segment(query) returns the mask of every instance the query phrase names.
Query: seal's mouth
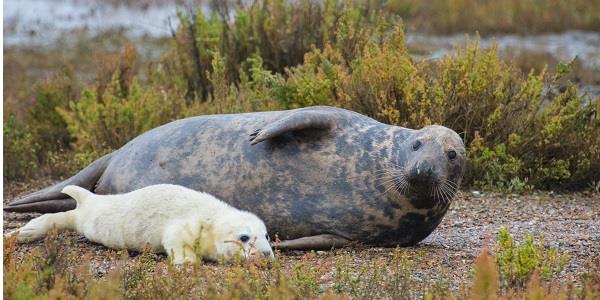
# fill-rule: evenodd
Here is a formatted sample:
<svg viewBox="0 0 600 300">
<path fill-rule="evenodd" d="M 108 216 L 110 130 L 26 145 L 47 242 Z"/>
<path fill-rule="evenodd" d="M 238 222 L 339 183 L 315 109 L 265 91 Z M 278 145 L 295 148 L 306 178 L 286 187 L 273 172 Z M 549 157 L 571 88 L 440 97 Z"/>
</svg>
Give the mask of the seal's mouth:
<svg viewBox="0 0 600 300">
<path fill-rule="evenodd" d="M 394 166 L 394 168 L 387 168 L 380 172 L 379 179 L 385 189 L 384 194 L 393 191 L 406 196 L 424 199 L 430 199 L 436 202 L 441 202 L 445 204 L 451 202 L 458 190 L 458 184 L 441 175 L 439 170 L 432 164 L 424 160 L 408 168 L 401 166 Z"/>
<path fill-rule="evenodd" d="M 441 202 L 445 204 L 451 202 L 458 190 L 458 184 L 442 176 L 435 172 L 435 168 L 413 168 L 407 171 L 405 170 L 397 171 L 392 174 L 388 173 L 392 177 L 383 182 L 386 184 L 386 192 L 393 190 L 405 196 L 431 199 L 436 202 Z"/>
<path fill-rule="evenodd" d="M 438 173 L 435 166 L 428 161 L 424 160 L 413 165 L 413 166 L 406 175 L 406 179 L 409 184 L 410 189 L 420 194 L 424 194 L 430 191 L 432 186 L 436 185 L 439 182 Z"/>
<path fill-rule="evenodd" d="M 432 177 L 428 178 L 421 178 L 407 181 L 410 183 L 403 191 L 398 191 L 402 194 L 411 197 L 415 197 L 421 199 L 428 199 L 445 204 L 450 203 L 458 191 L 458 187 L 457 184 L 447 179 L 436 177 Z"/>
</svg>

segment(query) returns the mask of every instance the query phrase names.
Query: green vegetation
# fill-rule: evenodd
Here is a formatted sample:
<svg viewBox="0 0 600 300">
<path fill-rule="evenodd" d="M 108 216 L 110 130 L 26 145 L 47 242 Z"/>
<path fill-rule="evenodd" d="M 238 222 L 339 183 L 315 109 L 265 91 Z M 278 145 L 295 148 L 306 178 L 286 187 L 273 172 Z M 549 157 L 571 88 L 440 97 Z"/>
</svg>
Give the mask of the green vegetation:
<svg viewBox="0 0 600 300">
<path fill-rule="evenodd" d="M 38 168 L 36 153 L 38 150 L 38 146 L 33 140 L 32 135 L 26 127 L 22 124 L 18 123 L 15 117 L 11 115 L 6 119 L 4 120 L 3 129 L 4 149 L 3 153 L 4 169 L 4 176 L 8 178 L 21 178 L 34 175 Z"/>
<path fill-rule="evenodd" d="M 407 20 L 410 27 L 437 33 L 471 32 L 478 31 L 482 33 L 523 33 L 560 31 L 568 29 L 598 30 L 600 26 L 600 16 L 593 11 L 600 11 L 600 1 L 594 0 L 574 0 L 569 1 L 559 0 L 506 0 L 502 1 L 484 0 L 391 0 L 384 2 L 387 8 L 398 13 Z"/>
<path fill-rule="evenodd" d="M 542 278 L 546 280 L 550 280 L 562 271 L 569 259 L 568 253 L 559 254 L 559 249 L 555 248 L 544 249 L 543 238 L 537 244 L 532 235 L 527 235 L 521 245 L 516 245 L 507 227 L 503 227 L 498 233 L 498 244 L 496 248 L 496 261 L 499 269 L 501 280 L 505 286 L 524 285 L 528 282 L 535 271 L 538 271 Z"/>
<path fill-rule="evenodd" d="M 539 245 L 530 246 L 528 240 L 521 246 L 505 245 L 507 240 L 513 241 L 508 231 L 504 230 L 499 233 L 501 239 L 496 246 L 497 252 L 496 257 L 484 249 L 473 263 L 473 284 L 451 291 L 442 274 L 441 279 L 424 278 L 417 280 L 414 273 L 430 265 L 418 265 L 419 257 L 407 254 L 406 250 L 398 249 L 382 252 L 364 261 L 358 260 L 343 250 L 335 250 L 337 259 L 333 264 L 314 253 L 305 254 L 302 259 L 289 261 L 252 261 L 230 264 L 189 264 L 181 266 L 173 266 L 163 257 L 145 251 L 131 259 L 125 251 L 117 252 L 107 249 L 108 256 L 101 258 L 102 264 L 108 264 L 112 267 L 97 274 L 98 258 L 92 259 L 93 251 L 81 253 L 81 248 L 73 245 L 74 236 L 58 237 L 56 232 L 51 233 L 44 242 L 23 255 L 18 252 L 14 238 L 4 239 L 4 298 L 9 299 L 110 299 L 186 299 L 190 298 L 219 299 L 345 299 L 349 297 L 363 299 L 383 298 L 390 299 L 505 299 L 597 299 L 600 295 L 600 271 L 597 266 L 587 270 L 575 288 L 571 279 L 558 280 L 556 276 L 560 271 L 546 273 L 545 267 L 554 265 L 556 259 Z M 527 266 L 528 278 L 521 282 L 507 281 L 506 272 L 507 250 L 523 258 L 509 260 Z M 545 255 L 533 258 L 529 255 L 534 252 Z M 539 260 L 529 265 L 529 258 Z"/>
<path fill-rule="evenodd" d="M 416 61 L 406 48 L 402 20 L 390 10 L 381 11 L 382 5 L 327 1 L 321 6 L 308 1 L 259 1 L 246 7 L 236 7 L 214 2 L 212 13 L 180 14 L 181 24 L 160 59 L 141 66 L 133 46 L 126 46 L 119 55 L 107 55 L 99 59 L 95 81 L 91 84 L 79 82 L 67 71 L 37 86 L 36 101 L 30 106 L 19 106 L 18 97 L 6 99 L 4 128 L 9 128 L 10 140 L 4 147 L 5 163 L 4 178 L 8 180 L 24 179 L 42 173 L 62 177 L 147 130 L 175 119 L 197 114 L 224 113 L 294 108 L 310 105 L 332 105 L 352 109 L 386 123 L 414 128 L 435 123 L 450 127 L 461 134 L 469 151 L 469 164 L 464 184 L 489 189 L 498 189 L 518 192 L 532 188 L 558 188 L 581 189 L 596 185 L 600 180 L 600 101 L 579 95 L 576 86 L 567 79 L 571 65 L 557 64 L 556 70 L 536 69 L 525 74 L 517 67 L 501 60 L 494 49 L 479 49 L 476 37 L 447 57 L 436 61 Z M 16 171 L 26 165 L 39 166 L 39 171 L 28 170 Z"/>
</svg>

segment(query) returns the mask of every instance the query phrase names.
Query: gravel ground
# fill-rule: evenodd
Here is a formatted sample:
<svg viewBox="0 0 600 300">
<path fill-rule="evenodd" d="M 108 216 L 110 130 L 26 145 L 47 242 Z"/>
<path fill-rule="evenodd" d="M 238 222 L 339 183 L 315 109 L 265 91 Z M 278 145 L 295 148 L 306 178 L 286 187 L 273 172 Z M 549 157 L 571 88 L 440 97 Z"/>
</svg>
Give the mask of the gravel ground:
<svg viewBox="0 0 600 300">
<path fill-rule="evenodd" d="M 569 252 L 571 258 L 561 276 L 573 278 L 577 282 L 580 275 L 586 271 L 588 265 L 600 263 L 600 195 L 584 193 L 560 194 L 549 192 L 533 192 L 526 195 L 484 194 L 477 195 L 470 192 L 463 192 L 453 203 L 442 223 L 428 238 L 414 247 L 405 248 L 406 253 L 415 261 L 411 275 L 417 282 L 430 283 L 439 279 L 442 275 L 453 290 L 470 281 L 472 264 L 474 259 L 485 245 L 493 246 L 496 241 L 496 232 L 506 224 L 517 241 L 521 241 L 526 234 L 534 234 L 543 237 L 545 245 L 559 247 L 562 252 Z M 328 252 L 307 253 L 296 251 L 283 253 L 279 257 L 285 265 L 289 266 L 301 261 L 311 261 L 314 265 L 332 269 L 322 273 L 321 279 L 326 283 L 331 281 L 336 260 L 342 255 L 351 255 L 351 263 L 357 267 L 371 262 L 376 259 L 392 256 L 395 249 L 358 247 Z M 100 245 L 92 243 L 74 233 L 64 233 L 61 237 L 72 241 L 73 246 L 85 253 L 92 253 L 92 269 L 100 275 L 105 274 L 116 262 L 114 252 Z M 5 184 L 4 199 L 5 204 L 27 193 L 49 184 L 52 180 L 41 180 L 33 184 Z M 3 221 L 4 233 L 23 225 L 36 214 L 5 213 Z M 19 252 L 23 254 L 28 253 L 37 243 L 19 246 Z M 165 256 L 159 256 L 157 260 L 163 260 Z"/>
</svg>

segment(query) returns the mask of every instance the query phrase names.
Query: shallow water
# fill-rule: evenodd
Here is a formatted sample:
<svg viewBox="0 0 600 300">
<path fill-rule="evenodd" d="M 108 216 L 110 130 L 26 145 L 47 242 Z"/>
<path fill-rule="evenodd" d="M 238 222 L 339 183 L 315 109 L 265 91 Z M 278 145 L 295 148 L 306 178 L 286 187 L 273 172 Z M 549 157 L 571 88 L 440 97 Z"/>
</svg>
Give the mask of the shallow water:
<svg viewBox="0 0 600 300">
<path fill-rule="evenodd" d="M 481 37 L 478 42 L 480 47 L 489 48 L 495 45 L 500 55 L 510 57 L 524 53 L 542 54 L 560 62 L 567 63 L 577 58 L 584 69 L 596 74 L 600 73 L 600 32 L 578 31 L 566 31 L 561 33 L 553 33 L 530 35 L 520 35 L 514 34 L 492 35 Z M 438 59 L 454 53 L 457 45 L 464 46 L 468 38 L 475 43 L 474 35 L 456 34 L 447 36 L 431 35 L 416 33 L 408 33 L 406 37 L 407 47 L 417 53 L 417 59 Z M 579 92 L 590 96 L 594 98 L 600 96 L 600 84 L 588 82 L 580 86 Z"/>
<path fill-rule="evenodd" d="M 558 61 L 567 62 L 577 57 L 587 66 L 595 68 L 600 68 L 600 32 L 578 31 L 566 31 L 561 33 L 553 33 L 530 35 L 505 34 L 501 35 L 491 35 L 480 38 L 479 45 L 485 48 L 489 48 L 495 44 L 500 52 L 505 52 L 509 51 L 516 53 L 523 51 L 532 51 L 549 54 Z M 452 52 L 456 45 L 464 45 L 467 38 L 467 34 L 457 34 L 446 36 L 429 35 L 416 33 L 409 33 L 407 36 L 407 43 L 409 47 L 419 49 L 424 53 L 423 57 L 427 59 L 432 59 L 439 58 Z M 474 41 L 474 37 L 471 34 L 471 40 Z"/>
<path fill-rule="evenodd" d="M 110 29 L 125 29 L 130 36 L 135 37 L 143 36 L 160 37 L 171 35 L 171 29 L 178 25 L 177 12 L 194 6 L 193 1 L 182 1 L 188 4 L 176 4 L 171 1 L 149 1 L 155 4 L 133 6 L 108 4 L 100 0 L 4 0 L 4 42 L 5 46 L 18 45 L 48 45 L 56 42 L 61 33 L 70 30 L 86 30 L 90 35 Z M 517 51 L 522 50 L 544 52 L 549 54 L 560 61 L 569 61 L 577 55 L 585 65 L 600 69 L 600 32 L 568 31 L 562 33 L 557 33 L 530 35 L 519 35 L 509 34 L 485 36 L 479 42 L 482 47 L 489 47 L 496 42 L 500 51 Z M 466 34 L 456 34 L 448 36 L 430 35 L 418 33 L 407 33 L 407 42 L 409 47 L 419 49 L 425 59 L 438 58 L 452 52 L 455 45 L 464 45 Z"/>
<path fill-rule="evenodd" d="M 176 28 L 178 24 L 177 10 L 185 10 L 186 6 L 167 2 L 140 7 L 107 4 L 99 0 L 69 0 L 65 1 L 55 0 L 4 0 L 4 46 L 21 45 L 51 45 L 56 42 L 62 33 L 72 30 L 85 30 L 91 35 L 110 29 L 125 29 L 130 37 L 148 36 L 153 37 L 167 36 L 171 34 L 171 28 Z"/>
<path fill-rule="evenodd" d="M 172 1 L 148 1 L 149 5 L 114 5 L 101 0 L 4 0 L 4 46 L 54 46 L 61 41 L 60 37 L 69 32 L 76 31 L 93 36 L 99 33 L 116 29 L 123 30 L 127 36 L 134 39 L 144 37 L 158 38 L 171 35 L 171 31 L 178 26 L 177 11 L 185 11 L 198 5 L 199 0 L 179 0 L 177 4 Z M 516 54 L 525 51 L 546 54 L 561 62 L 568 62 L 578 56 L 582 66 L 595 72 L 600 72 L 600 32 L 567 31 L 560 33 L 525 35 L 505 34 L 480 37 L 479 45 L 486 48 L 496 44 L 501 54 L 511 53 Z M 448 54 L 452 54 L 456 45 L 464 45 L 467 35 L 457 34 L 445 36 L 408 32 L 407 37 L 408 48 L 418 53 L 417 58 L 424 59 L 436 59 Z M 593 95 L 600 95 L 600 85 L 589 85 L 583 88 Z M 204 4 L 204 12 L 208 10 Z"/>
</svg>

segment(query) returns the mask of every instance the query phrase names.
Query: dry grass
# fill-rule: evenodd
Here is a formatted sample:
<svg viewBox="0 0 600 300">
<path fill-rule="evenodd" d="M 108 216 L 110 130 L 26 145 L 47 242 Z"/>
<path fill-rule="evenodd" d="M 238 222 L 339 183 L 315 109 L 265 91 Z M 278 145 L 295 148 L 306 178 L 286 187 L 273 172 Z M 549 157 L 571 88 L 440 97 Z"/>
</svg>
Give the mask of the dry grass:
<svg viewBox="0 0 600 300">
<path fill-rule="evenodd" d="M 540 299 L 556 298 L 583 299 L 594 299 L 600 295 L 600 273 L 597 267 L 588 270 L 582 280 L 582 286 L 576 287 L 568 280 L 543 280 L 535 272 L 529 279 L 525 287 L 513 286 L 501 287 L 499 272 L 492 254 L 485 250 L 474 260 L 472 284 L 467 284 L 451 291 L 442 274 L 437 278 L 416 281 L 413 273 L 426 261 L 402 249 L 378 253 L 367 262 L 359 261 L 350 253 L 354 250 L 337 250 L 330 253 L 308 253 L 291 259 L 279 253 L 279 259 L 273 262 L 261 261 L 241 262 L 230 264 L 203 264 L 176 266 L 168 265 L 166 257 L 144 252 L 132 258 L 124 251 L 108 251 L 105 260 L 113 266 L 103 273 L 94 273 L 94 262 L 90 259 L 94 254 L 89 252 L 82 255 L 73 245 L 69 238 L 59 237 L 54 233 L 24 256 L 19 257 L 14 239 L 4 239 L 4 298 L 9 299 L 25 299 L 33 297 L 44 299 L 59 297 L 66 299 L 189 299 L 344 299 L 348 298 L 367 299 L 411 299 L 423 297 L 427 299 L 495 299 L 499 298 L 528 299 L 535 295 Z"/>
<path fill-rule="evenodd" d="M 170 295 L 174 298 L 218 298 L 220 293 L 226 293 L 223 297 L 284 299 L 295 298 L 362 298 L 415 299 L 429 295 L 430 299 L 449 299 L 486 298 L 523 298 L 534 293 L 561 295 L 566 293 L 572 298 L 594 299 L 591 293 L 598 293 L 600 281 L 597 238 L 599 207 L 598 194 L 558 194 L 534 192 L 523 196 L 496 194 L 456 199 L 440 227 L 425 241 L 417 246 L 399 249 L 355 247 L 330 251 L 277 253 L 277 262 L 269 265 L 243 263 L 234 265 L 204 264 L 182 268 L 170 267 L 166 256 L 147 253 L 138 254 L 112 250 L 91 242 L 72 232 L 62 233 L 43 242 L 10 246 L 5 259 L 5 297 L 21 288 L 30 295 L 37 294 L 44 298 L 59 294 L 65 298 L 95 298 L 100 290 L 115 298 L 155 298 Z M 52 182 L 45 181 L 26 184 L 11 183 L 5 188 L 5 202 Z M 553 261 L 553 248 L 558 248 L 559 254 L 570 253 L 569 261 L 560 273 L 544 273 L 544 264 Z M 5 232 L 25 224 L 34 215 L 4 213 Z M 497 233 L 505 223 L 512 229 L 501 238 Z M 529 232 L 540 233 L 531 242 L 527 237 Z M 494 257 L 482 256 L 480 248 L 486 249 Z M 515 275 L 520 276 L 520 282 L 508 280 Z M 34 292 L 18 287 L 19 283 Z M 44 276 L 43 269 L 52 274 Z"/>
</svg>

